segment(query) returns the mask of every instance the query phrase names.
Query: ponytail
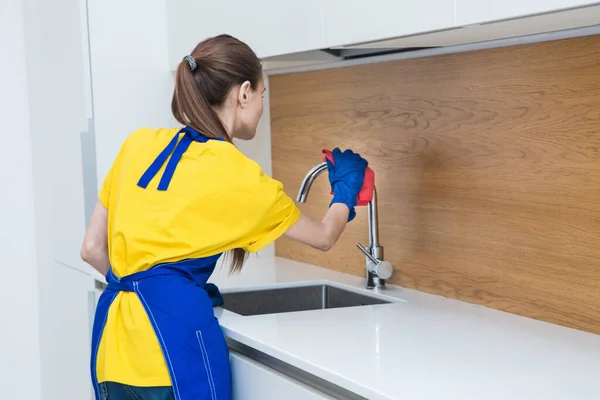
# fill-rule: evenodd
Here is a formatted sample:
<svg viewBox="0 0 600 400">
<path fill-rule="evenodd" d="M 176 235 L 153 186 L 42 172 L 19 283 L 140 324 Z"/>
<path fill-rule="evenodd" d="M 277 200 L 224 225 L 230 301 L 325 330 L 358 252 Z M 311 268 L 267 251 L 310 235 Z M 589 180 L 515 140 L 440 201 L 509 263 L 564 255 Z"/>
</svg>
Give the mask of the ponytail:
<svg viewBox="0 0 600 400">
<path fill-rule="evenodd" d="M 211 107 L 204 95 L 199 89 L 195 74 L 191 69 L 189 64 L 184 60 L 179 65 L 177 69 L 174 94 L 171 107 L 173 115 L 177 121 L 192 128 L 210 138 L 221 138 L 231 142 L 231 139 L 222 122 L 213 107 Z M 202 65 L 195 68 L 202 68 Z"/>
<path fill-rule="evenodd" d="M 262 78 L 262 64 L 254 52 L 244 43 L 228 35 L 222 35 L 204 40 L 198 44 L 191 54 L 183 59 L 176 70 L 175 87 L 171 107 L 173 115 L 178 122 L 188 126 L 210 138 L 220 138 L 232 144 L 232 139 L 218 115 L 216 110 L 222 106 L 232 88 L 247 81 L 251 84 L 252 89 L 257 89 L 259 83 Z M 226 256 L 230 259 L 230 273 L 240 272 L 248 255 L 244 249 L 237 248 L 228 252 Z"/>
</svg>

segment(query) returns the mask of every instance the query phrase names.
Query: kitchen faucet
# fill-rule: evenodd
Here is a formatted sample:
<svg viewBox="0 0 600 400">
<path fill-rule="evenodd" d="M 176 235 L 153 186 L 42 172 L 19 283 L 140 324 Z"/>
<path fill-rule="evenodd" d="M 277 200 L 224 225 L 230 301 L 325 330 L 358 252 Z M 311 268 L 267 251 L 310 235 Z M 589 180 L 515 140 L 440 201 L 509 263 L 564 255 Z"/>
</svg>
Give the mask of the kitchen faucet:
<svg viewBox="0 0 600 400">
<path fill-rule="evenodd" d="M 357 242 L 357 247 L 363 252 L 366 258 L 366 286 L 368 289 L 381 288 L 385 288 L 385 280 L 391 277 L 393 270 L 392 264 L 384 260 L 383 249 L 379 242 L 378 217 L 377 196 L 375 187 L 374 186 L 372 199 L 368 204 L 368 217 L 369 243 L 366 248 Z M 319 175 L 327 169 L 327 163 L 323 162 L 313 167 L 305 176 L 300 187 L 297 199 L 298 203 L 305 203 L 312 184 Z"/>
</svg>

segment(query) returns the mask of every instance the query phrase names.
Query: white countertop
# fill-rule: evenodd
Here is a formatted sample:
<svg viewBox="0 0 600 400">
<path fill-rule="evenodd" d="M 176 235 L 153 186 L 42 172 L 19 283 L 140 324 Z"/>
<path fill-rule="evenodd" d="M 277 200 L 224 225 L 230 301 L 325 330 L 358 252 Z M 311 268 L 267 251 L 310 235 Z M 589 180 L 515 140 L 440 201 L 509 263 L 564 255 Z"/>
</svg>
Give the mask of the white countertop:
<svg viewBox="0 0 600 400">
<path fill-rule="evenodd" d="M 255 316 L 241 316 L 219 308 L 216 313 L 226 336 L 372 400 L 406 399 L 515 400 L 600 400 L 600 336 L 526 318 L 454 300 L 392 286 L 381 293 L 398 300 L 392 304 Z M 229 277 L 226 268 L 216 270 L 210 281 L 218 285 L 222 291 L 244 288 L 256 288 L 300 282 L 328 281 L 364 290 L 364 277 L 357 277 L 280 258 L 259 258 L 252 255 L 241 274 Z"/>
</svg>

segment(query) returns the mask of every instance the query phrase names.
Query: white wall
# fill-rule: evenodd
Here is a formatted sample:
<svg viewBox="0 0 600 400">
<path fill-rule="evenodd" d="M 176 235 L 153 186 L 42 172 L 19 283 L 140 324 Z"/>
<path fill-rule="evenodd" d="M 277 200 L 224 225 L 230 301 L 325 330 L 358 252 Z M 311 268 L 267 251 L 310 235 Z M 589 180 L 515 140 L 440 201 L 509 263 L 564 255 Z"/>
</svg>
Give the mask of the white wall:
<svg viewBox="0 0 600 400">
<path fill-rule="evenodd" d="M 37 278 L 35 244 L 32 164 L 26 72 L 25 43 L 23 24 L 23 8 L 20 0 L 1 0 L 0 9 L 0 59 L 5 61 L 0 64 L 0 117 L 3 126 L 0 132 L 4 150 L 0 161 L 0 256 L 2 263 L 3 285 L 0 291 L 0 315 L 2 319 L 0 334 L 0 397 L 8 399 L 39 399 L 41 392 Z"/>
</svg>

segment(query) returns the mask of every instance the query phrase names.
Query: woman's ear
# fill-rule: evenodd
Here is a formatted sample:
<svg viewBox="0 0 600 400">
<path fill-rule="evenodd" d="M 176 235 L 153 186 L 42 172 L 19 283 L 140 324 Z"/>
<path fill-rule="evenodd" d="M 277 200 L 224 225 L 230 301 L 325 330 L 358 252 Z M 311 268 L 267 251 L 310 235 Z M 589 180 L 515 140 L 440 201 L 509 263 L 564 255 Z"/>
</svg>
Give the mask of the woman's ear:
<svg viewBox="0 0 600 400">
<path fill-rule="evenodd" d="M 239 106 L 242 110 L 246 108 L 250 98 L 251 87 L 251 83 L 249 81 L 245 81 L 240 87 L 239 89 L 238 96 L 238 102 Z"/>
</svg>

